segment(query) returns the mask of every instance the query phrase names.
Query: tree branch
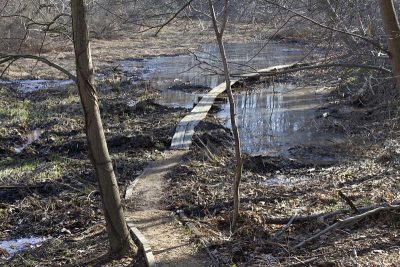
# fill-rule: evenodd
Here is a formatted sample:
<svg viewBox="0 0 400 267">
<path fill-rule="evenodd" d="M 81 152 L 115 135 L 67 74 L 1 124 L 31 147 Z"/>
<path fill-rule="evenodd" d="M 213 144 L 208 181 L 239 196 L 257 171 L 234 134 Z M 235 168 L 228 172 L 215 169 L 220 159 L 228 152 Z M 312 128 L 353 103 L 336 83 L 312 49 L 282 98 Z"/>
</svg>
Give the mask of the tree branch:
<svg viewBox="0 0 400 267">
<path fill-rule="evenodd" d="M 274 2 L 268 0 L 264 0 L 264 2 L 266 2 L 272 5 L 274 5 L 285 10 L 298 16 L 320 27 L 333 31 L 347 35 L 358 38 L 365 41 L 366 42 L 371 44 L 380 50 L 385 52 L 385 53 L 389 54 L 389 51 L 383 47 L 383 46 L 368 38 L 361 35 L 348 32 L 342 29 L 338 29 L 327 26 L 313 19 L 299 13 L 291 9 Z"/>
<path fill-rule="evenodd" d="M 77 81 L 77 77 L 67 70 L 59 65 L 55 63 L 54 63 L 47 59 L 43 57 L 32 55 L 27 54 L 15 55 L 0 54 L 0 65 L 6 62 L 13 60 L 13 61 L 21 59 L 32 59 L 37 60 L 48 65 L 49 66 L 54 68 L 65 74 L 70 79 L 74 81 L 75 82 Z"/>
<path fill-rule="evenodd" d="M 162 25 L 158 26 L 160 28 L 156 31 L 155 36 L 157 36 L 160 31 L 173 20 L 184 10 L 193 2 L 193 0 L 189 0 L 186 4 L 179 9 L 173 16 L 164 23 Z"/>
</svg>

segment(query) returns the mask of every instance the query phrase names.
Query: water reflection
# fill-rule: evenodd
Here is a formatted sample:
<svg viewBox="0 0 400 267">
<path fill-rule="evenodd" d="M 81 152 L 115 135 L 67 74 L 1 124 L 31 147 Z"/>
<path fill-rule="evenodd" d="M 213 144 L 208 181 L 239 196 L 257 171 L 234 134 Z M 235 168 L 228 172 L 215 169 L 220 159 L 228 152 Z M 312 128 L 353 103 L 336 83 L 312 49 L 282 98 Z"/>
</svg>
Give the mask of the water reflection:
<svg viewBox="0 0 400 267">
<path fill-rule="evenodd" d="M 198 103 L 201 96 L 200 94 L 196 94 L 181 92 L 183 91 L 166 89 L 161 91 L 161 97 L 155 101 L 159 104 L 170 107 L 177 108 L 185 108 L 189 109 L 193 108 L 194 105 Z"/>
<path fill-rule="evenodd" d="M 315 116 L 315 111 L 320 105 L 324 95 L 329 92 L 329 89 L 323 90 L 317 87 L 312 87 L 298 88 L 292 84 L 277 84 L 273 86 L 267 86 L 251 93 L 243 93 L 235 96 L 237 118 L 238 126 L 241 136 L 241 147 L 244 152 L 253 155 L 258 155 L 287 156 L 288 149 L 294 145 L 299 144 L 322 142 L 328 138 L 328 136 L 320 136 L 313 124 L 313 119 Z M 229 103 L 221 106 L 222 110 L 217 115 L 227 127 L 231 127 L 229 119 Z"/>
</svg>

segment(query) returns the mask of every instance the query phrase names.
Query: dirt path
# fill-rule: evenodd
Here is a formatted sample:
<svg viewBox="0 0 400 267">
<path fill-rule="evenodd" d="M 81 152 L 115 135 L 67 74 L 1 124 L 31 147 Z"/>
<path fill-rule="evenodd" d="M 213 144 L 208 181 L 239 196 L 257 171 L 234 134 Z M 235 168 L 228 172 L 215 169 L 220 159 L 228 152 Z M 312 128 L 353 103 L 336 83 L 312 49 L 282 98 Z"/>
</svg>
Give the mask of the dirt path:
<svg viewBox="0 0 400 267">
<path fill-rule="evenodd" d="M 128 204 L 130 212 L 127 212 L 126 217 L 128 222 L 132 222 L 139 229 L 149 242 L 154 254 L 156 262 L 158 266 L 183 267 L 212 266 L 211 262 L 207 254 L 196 247 L 190 240 L 190 234 L 186 228 L 178 223 L 172 213 L 166 210 L 162 201 L 164 192 L 163 191 L 166 182 L 164 177 L 168 173 L 178 164 L 182 161 L 183 156 L 188 152 L 182 151 L 171 150 L 166 152 L 162 158 L 150 165 L 138 179 L 134 187 L 127 197 L 129 197 Z"/>
</svg>

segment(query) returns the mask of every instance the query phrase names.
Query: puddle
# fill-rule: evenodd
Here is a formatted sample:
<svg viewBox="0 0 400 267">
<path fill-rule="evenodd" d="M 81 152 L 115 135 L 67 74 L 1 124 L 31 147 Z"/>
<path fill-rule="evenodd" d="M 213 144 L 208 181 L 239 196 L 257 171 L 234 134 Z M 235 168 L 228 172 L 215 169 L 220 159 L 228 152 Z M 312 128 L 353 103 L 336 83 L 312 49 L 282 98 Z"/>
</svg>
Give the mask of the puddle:
<svg viewBox="0 0 400 267">
<path fill-rule="evenodd" d="M 331 89 L 318 87 L 297 87 L 292 84 L 285 84 L 281 83 L 273 86 L 268 86 L 251 93 L 242 93 L 235 96 L 237 119 L 238 127 L 241 137 L 241 145 L 242 151 L 252 156 L 263 155 L 289 157 L 289 148 L 299 144 L 304 145 L 317 145 L 329 142 L 333 136 L 323 135 L 318 132 L 314 122 L 315 112 L 322 103 L 323 98 Z M 231 128 L 229 117 L 229 105 L 228 103 L 221 106 L 221 110 L 217 115 L 226 127 Z"/>
<path fill-rule="evenodd" d="M 26 134 L 27 141 L 21 146 L 14 148 L 14 150 L 16 153 L 20 153 L 31 144 L 36 141 L 40 139 L 42 132 L 40 129 L 35 129 L 27 135 Z"/>
<path fill-rule="evenodd" d="M 223 81 L 223 77 L 215 74 L 216 67 L 220 65 L 218 60 L 219 54 L 219 50 L 217 46 L 213 44 L 209 44 L 201 47 L 196 54 L 197 58 L 193 55 L 189 54 L 173 56 L 168 56 L 152 57 L 141 59 L 124 60 L 115 62 L 125 73 L 131 81 L 135 81 L 139 80 L 150 81 L 152 86 L 159 89 L 164 89 L 176 84 L 185 83 L 210 87 L 214 87 Z M 229 60 L 231 73 L 239 73 L 254 72 L 254 70 L 274 65 L 286 64 L 300 60 L 303 56 L 303 52 L 298 47 L 276 43 L 269 44 L 260 52 L 259 52 L 265 43 L 234 43 L 225 45 L 227 55 Z M 217 69 L 219 73 L 222 70 Z"/>
<path fill-rule="evenodd" d="M 46 241 L 46 238 L 40 237 L 31 237 L 27 238 L 24 238 L 8 240 L 0 241 L 0 252 L 3 252 L 2 253 L 1 257 L 5 258 L 9 258 L 13 256 L 13 255 L 17 253 L 25 250 L 34 248 L 39 247 L 42 243 Z"/>
</svg>

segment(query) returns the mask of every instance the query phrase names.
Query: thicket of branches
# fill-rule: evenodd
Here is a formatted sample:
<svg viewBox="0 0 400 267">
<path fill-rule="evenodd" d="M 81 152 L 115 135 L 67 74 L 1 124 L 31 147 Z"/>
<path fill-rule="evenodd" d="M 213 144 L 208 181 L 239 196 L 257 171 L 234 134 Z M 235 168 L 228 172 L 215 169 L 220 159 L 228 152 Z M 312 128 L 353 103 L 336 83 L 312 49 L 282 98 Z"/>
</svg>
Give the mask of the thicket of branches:
<svg viewBox="0 0 400 267">
<path fill-rule="evenodd" d="M 230 14 L 228 26 L 234 24 L 241 23 L 272 29 L 268 34 L 255 36 L 267 43 L 269 39 L 287 37 L 306 40 L 312 47 L 308 49 L 310 54 L 317 52 L 321 54 L 326 62 L 363 64 L 383 67 L 390 69 L 387 53 L 385 35 L 380 18 L 378 1 L 372 0 L 302 0 L 298 1 L 268 0 L 231 0 L 230 5 Z M 86 2 L 92 38 L 117 38 L 121 36 L 132 37 L 143 32 L 154 34 L 169 26 L 172 21 L 181 21 L 189 26 L 201 24 L 202 28 L 212 33 L 207 1 L 199 0 L 165 0 L 161 1 L 129 0 L 88 0 Z M 49 49 L 63 49 L 65 40 L 71 40 L 71 33 L 70 0 L 64 0 L 17 1 L 4 0 L 0 4 L 0 33 L 2 37 L 0 41 L 0 47 L 4 53 L 16 54 L 21 53 L 42 53 Z M 356 70 L 348 70 L 343 77 L 351 77 L 358 82 L 367 84 L 374 75 L 357 75 Z M 223 11 L 223 1 L 215 1 L 215 7 L 217 15 Z"/>
</svg>

